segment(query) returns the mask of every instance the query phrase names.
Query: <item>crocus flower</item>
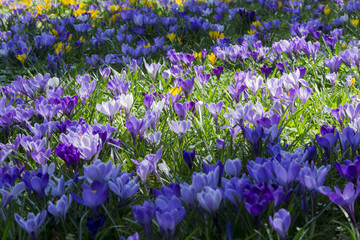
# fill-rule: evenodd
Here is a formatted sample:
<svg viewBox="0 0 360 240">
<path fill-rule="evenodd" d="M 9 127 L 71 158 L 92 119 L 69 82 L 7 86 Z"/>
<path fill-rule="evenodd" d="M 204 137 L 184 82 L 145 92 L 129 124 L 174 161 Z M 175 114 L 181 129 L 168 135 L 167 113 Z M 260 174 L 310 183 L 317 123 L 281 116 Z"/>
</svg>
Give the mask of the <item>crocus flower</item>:
<svg viewBox="0 0 360 240">
<path fill-rule="evenodd" d="M 106 102 L 102 102 L 102 104 L 97 103 L 96 105 L 96 109 L 100 112 L 106 115 L 110 119 L 110 123 L 112 124 L 115 114 L 118 112 L 121 106 L 121 102 L 118 100 L 113 100 Z"/>
<path fill-rule="evenodd" d="M 135 235 L 130 236 L 125 239 L 124 237 L 120 237 L 120 240 L 140 240 L 140 237 L 138 233 L 133 234 Z"/>
<path fill-rule="evenodd" d="M 315 136 L 317 144 L 323 148 L 326 155 L 329 158 L 332 150 L 339 137 L 339 132 L 336 130 L 335 134 L 331 133 L 326 134 L 321 137 L 318 134 Z M 338 146 L 333 149 L 336 150 Z"/>
<path fill-rule="evenodd" d="M 54 150 L 57 156 L 63 160 L 64 160 L 67 166 L 73 168 L 76 173 L 77 170 L 77 166 L 80 159 L 80 152 L 71 144 L 72 145 L 68 145 L 61 143 L 59 145 L 54 148 Z"/>
<path fill-rule="evenodd" d="M 343 164 L 339 163 L 340 162 L 335 162 L 334 165 L 337 170 L 345 179 L 354 183 L 355 184 L 357 184 L 360 177 L 360 156 L 357 156 L 353 162 L 347 159 L 345 160 Z"/>
<path fill-rule="evenodd" d="M 197 198 L 199 202 L 200 207 L 202 208 L 211 214 L 214 214 L 218 209 L 220 205 L 222 198 L 222 194 L 220 190 L 218 189 L 212 189 L 211 187 L 205 186 L 201 192 L 199 193 L 197 193 Z"/>
<path fill-rule="evenodd" d="M 89 232 L 91 239 L 95 239 L 96 236 L 101 227 L 104 225 L 106 219 L 105 215 L 100 215 L 96 217 L 91 217 L 87 218 L 86 223 L 85 221 L 85 226 L 86 226 Z"/>
<path fill-rule="evenodd" d="M 195 160 L 195 149 L 192 149 L 194 150 L 187 152 L 189 151 L 183 150 L 183 158 L 185 162 L 189 167 L 191 169 L 192 169 L 192 165 L 194 160 Z"/>
<path fill-rule="evenodd" d="M 17 223 L 25 230 L 29 233 L 30 237 L 31 240 L 35 240 L 36 238 L 37 232 L 38 230 L 45 220 L 48 212 L 44 211 L 42 213 L 38 213 L 36 216 L 32 213 L 29 213 L 26 219 L 27 220 L 25 220 L 17 214 L 14 215 L 14 217 Z"/>
<path fill-rule="evenodd" d="M 166 199 L 168 198 L 162 197 L 157 198 L 155 202 L 156 206 L 156 210 L 155 215 L 160 227 L 163 232 L 165 232 L 169 239 L 174 239 L 176 225 L 177 226 L 185 216 L 186 214 L 185 208 L 181 205 L 181 203 L 180 199 L 175 196 L 173 196 L 170 200 Z"/>
<path fill-rule="evenodd" d="M 117 166 L 110 161 L 106 163 L 98 159 L 97 159 L 94 163 L 88 166 L 84 166 L 84 174 L 83 178 L 85 178 L 89 184 L 93 184 L 93 182 L 98 182 L 105 183 L 110 180 L 115 178 L 119 175 L 120 169 L 120 165 Z"/>
<path fill-rule="evenodd" d="M 49 204 L 48 208 L 48 212 L 53 215 L 57 217 L 61 217 L 64 221 L 66 218 L 66 214 L 71 205 L 72 201 L 72 197 L 71 196 L 67 197 L 66 195 L 63 195 L 60 199 L 55 202 L 55 204 L 54 204 L 50 201 L 47 203 Z"/>
<path fill-rule="evenodd" d="M 219 66 L 217 68 L 213 68 L 213 72 L 217 78 L 221 78 L 220 77 L 223 71 L 223 67 Z"/>
<path fill-rule="evenodd" d="M 286 240 L 287 235 L 290 225 L 291 221 L 291 217 L 289 212 L 288 212 L 284 209 L 280 209 L 279 211 L 275 213 L 274 218 L 270 216 L 269 215 L 269 220 L 270 224 L 275 231 L 279 234 L 281 240 Z"/>
<path fill-rule="evenodd" d="M 136 142 L 136 136 L 139 135 L 140 141 L 142 141 L 146 130 L 151 124 L 153 122 L 145 118 L 143 119 L 138 119 L 134 116 L 133 115 L 128 119 L 126 120 L 125 125 L 127 129 L 130 133 L 133 139 L 133 143 L 135 146 Z"/>
<path fill-rule="evenodd" d="M 218 115 L 221 111 L 223 106 L 223 102 L 221 101 L 219 101 L 219 102 L 215 104 L 216 103 L 209 103 L 211 104 L 205 103 L 205 105 L 208 110 L 212 115 L 214 117 L 215 125 L 218 125 Z"/>
<path fill-rule="evenodd" d="M 150 65 L 145 62 L 144 63 L 147 70 L 151 75 L 153 79 L 154 83 L 155 81 L 156 74 L 159 69 L 162 65 L 159 63 L 155 64 L 157 63 L 153 63 L 151 64 Z"/>
<path fill-rule="evenodd" d="M 230 175 L 231 179 L 233 177 L 239 177 L 240 175 L 242 164 L 240 159 L 237 158 L 233 160 L 229 159 L 226 162 L 224 167 L 225 171 L 229 177 Z"/>
<path fill-rule="evenodd" d="M 154 133 L 149 133 L 147 137 L 147 138 L 149 141 L 153 146 L 157 144 L 160 141 L 162 134 L 160 131 L 158 131 Z"/>
<path fill-rule="evenodd" d="M 182 122 L 184 119 L 185 121 L 187 113 L 193 106 L 192 104 L 185 102 L 183 103 L 174 103 L 174 109 L 177 114 Z"/>
<path fill-rule="evenodd" d="M 84 182 L 82 186 L 83 190 L 82 194 L 82 198 L 80 197 L 76 194 L 75 193 L 71 193 L 72 198 L 77 202 L 80 204 L 88 207 L 91 208 L 95 216 L 98 216 L 100 208 L 101 205 L 108 199 L 109 191 L 106 185 L 99 182 L 95 181 L 90 186 Z"/>
<path fill-rule="evenodd" d="M 194 78 L 188 78 L 190 79 L 183 80 L 179 82 L 179 86 L 180 86 L 182 90 L 185 94 L 186 97 L 189 97 L 192 92 L 194 84 Z"/>
<path fill-rule="evenodd" d="M 126 202 L 128 200 L 132 198 L 138 190 L 139 188 L 139 184 L 137 184 L 137 180 L 138 176 L 132 179 L 129 178 L 133 175 L 132 174 L 128 174 L 124 171 L 120 176 L 115 179 L 109 181 L 108 183 L 109 187 L 118 197 L 120 204 L 120 206 L 123 206 Z"/>
<path fill-rule="evenodd" d="M 152 220 L 154 216 L 155 212 L 155 206 L 152 202 L 148 201 L 145 201 L 143 205 L 136 205 L 132 207 L 133 215 L 136 221 L 137 221 L 141 224 L 148 239 L 151 239 L 151 230 Z"/>
<path fill-rule="evenodd" d="M 5 209 L 7 205 L 21 193 L 25 190 L 25 183 L 23 182 L 19 182 L 13 187 L 9 186 L 11 185 L 7 183 L 1 188 L 0 187 L 0 191 L 2 202 L 2 207 Z"/>
<path fill-rule="evenodd" d="M 326 75 L 326 79 L 329 80 L 332 85 L 333 88 L 338 77 L 338 73 L 329 73 L 327 74 Z"/>
<path fill-rule="evenodd" d="M 355 190 L 354 188 L 354 184 L 352 182 L 348 182 L 350 183 L 347 183 L 344 189 L 343 193 L 341 193 L 340 187 L 336 186 L 334 188 L 335 192 L 330 192 L 328 195 L 330 200 L 334 203 L 345 208 L 351 217 L 353 221 L 354 225 L 357 231 L 357 225 L 354 212 L 354 204 L 360 192 L 360 187 L 358 183 Z"/>
<path fill-rule="evenodd" d="M 126 118 L 129 118 L 130 110 L 134 100 L 133 97 L 133 96 L 131 93 L 126 95 L 121 95 L 119 98 L 120 103 L 125 112 L 126 116 Z"/>
<path fill-rule="evenodd" d="M 186 120 L 182 121 L 174 121 L 168 122 L 168 124 L 171 130 L 175 132 L 176 134 L 181 135 L 182 135 L 187 132 L 190 128 L 192 124 L 191 121 L 187 121 Z"/>
<path fill-rule="evenodd" d="M 324 61 L 326 66 L 328 66 L 330 70 L 331 73 L 337 73 L 342 63 L 342 59 L 340 57 L 334 56 L 336 57 L 332 57 L 329 61 L 329 59 L 325 59 Z"/>
</svg>

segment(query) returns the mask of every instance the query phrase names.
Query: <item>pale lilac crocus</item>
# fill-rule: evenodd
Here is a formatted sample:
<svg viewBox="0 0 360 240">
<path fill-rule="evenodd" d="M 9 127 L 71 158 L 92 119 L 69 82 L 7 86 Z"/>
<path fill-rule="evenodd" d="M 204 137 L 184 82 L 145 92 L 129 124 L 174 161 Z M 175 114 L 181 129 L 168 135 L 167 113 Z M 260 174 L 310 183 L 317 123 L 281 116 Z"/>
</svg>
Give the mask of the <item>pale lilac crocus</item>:
<svg viewBox="0 0 360 240">
<path fill-rule="evenodd" d="M 211 104 L 205 103 L 205 105 L 208 110 L 212 115 L 214 119 L 216 127 L 218 124 L 218 114 L 221 113 L 222 108 L 223 106 L 223 102 L 221 101 L 219 102 L 215 104 L 216 103 L 209 103 Z"/>
<path fill-rule="evenodd" d="M 326 74 L 326 79 L 329 80 L 332 85 L 333 89 L 335 84 L 335 83 L 338 77 L 338 73 L 333 73 L 335 72 Z M 333 90 L 334 92 L 334 89 Z"/>
<path fill-rule="evenodd" d="M 174 121 L 168 122 L 168 124 L 171 130 L 175 132 L 176 134 L 181 135 L 182 135 L 187 132 L 190 128 L 192 124 L 191 121 L 187 121 L 186 120 L 182 121 Z"/>
<path fill-rule="evenodd" d="M 129 117 L 130 111 L 133 103 L 134 101 L 133 95 L 131 93 L 126 95 L 122 95 L 119 97 L 119 101 L 121 105 L 125 112 L 127 120 Z"/>
<path fill-rule="evenodd" d="M 151 64 L 150 65 L 145 62 L 144 63 L 147 70 L 151 75 L 153 79 L 154 83 L 155 81 L 156 75 L 158 71 L 162 65 L 159 63 L 155 64 L 157 63 L 153 63 Z"/>
<path fill-rule="evenodd" d="M 108 117 L 109 117 L 110 122 L 111 126 L 115 115 L 119 110 L 121 106 L 121 104 L 119 100 L 109 100 L 111 101 L 103 102 L 102 103 L 102 104 L 97 103 L 96 108 L 98 111 L 104 114 Z"/>
</svg>

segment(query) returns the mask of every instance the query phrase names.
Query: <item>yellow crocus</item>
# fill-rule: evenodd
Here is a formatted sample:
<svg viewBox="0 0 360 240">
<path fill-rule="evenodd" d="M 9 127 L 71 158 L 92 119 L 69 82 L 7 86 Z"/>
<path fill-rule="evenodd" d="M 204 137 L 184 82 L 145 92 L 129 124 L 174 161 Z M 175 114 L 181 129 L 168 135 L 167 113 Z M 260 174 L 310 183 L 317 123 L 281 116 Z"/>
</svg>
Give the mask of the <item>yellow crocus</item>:
<svg viewBox="0 0 360 240">
<path fill-rule="evenodd" d="M 26 58 L 26 54 L 19 54 L 15 57 L 23 64 L 24 63 Z"/>
<path fill-rule="evenodd" d="M 282 2 L 280 1 L 278 1 L 278 8 L 281 8 L 282 6 Z"/>
<path fill-rule="evenodd" d="M 85 43 L 86 40 L 82 37 L 84 36 L 81 36 L 79 40 L 81 43 Z"/>
<path fill-rule="evenodd" d="M 114 12 L 118 10 L 119 8 L 119 6 L 117 5 L 112 5 L 109 7 L 111 12 Z"/>
<path fill-rule="evenodd" d="M 175 0 L 176 3 L 181 7 L 183 7 L 183 4 L 182 0 Z"/>
<path fill-rule="evenodd" d="M 249 31 L 248 29 L 248 33 L 251 35 L 255 34 L 256 33 L 256 29 L 250 29 Z"/>
<path fill-rule="evenodd" d="M 202 54 L 201 52 L 198 53 L 194 52 L 193 54 L 195 58 L 199 60 L 200 58 L 201 60 Z"/>
<path fill-rule="evenodd" d="M 94 10 L 90 11 L 91 13 L 91 15 L 90 15 L 92 19 L 95 19 L 97 16 L 99 12 L 98 10 Z"/>
<path fill-rule="evenodd" d="M 147 48 L 151 47 L 151 44 L 149 42 L 146 46 L 145 44 L 143 45 L 146 49 Z"/>
<path fill-rule="evenodd" d="M 353 26 L 357 27 L 359 23 L 359 19 L 355 19 L 351 21 L 352 25 L 355 25 Z"/>
<path fill-rule="evenodd" d="M 167 34 L 166 36 L 171 42 L 171 43 L 175 40 L 176 34 L 177 33 L 170 33 L 172 34 Z"/>
<path fill-rule="evenodd" d="M 173 95 L 174 96 L 180 93 L 181 91 L 181 87 L 177 88 L 173 88 L 169 89 L 169 93 Z"/>
<path fill-rule="evenodd" d="M 68 44 L 65 48 L 65 50 L 67 53 L 71 50 L 71 46 L 69 45 Z"/>
<path fill-rule="evenodd" d="M 350 85 L 354 85 L 356 80 L 355 78 L 351 78 L 351 80 Z"/>
<path fill-rule="evenodd" d="M 252 23 L 255 27 L 256 28 L 260 27 L 261 25 L 260 21 L 254 21 L 256 22 L 252 22 Z"/>
<path fill-rule="evenodd" d="M 213 66 L 215 63 L 216 57 L 214 53 L 212 53 L 208 55 L 208 58 Z"/>
<path fill-rule="evenodd" d="M 51 29 L 50 31 L 50 35 L 51 34 L 55 36 L 58 36 L 58 31 L 54 29 Z"/>
<path fill-rule="evenodd" d="M 328 5 L 326 5 L 324 9 L 324 13 L 327 17 L 330 13 L 330 9 Z"/>
<path fill-rule="evenodd" d="M 129 0 L 130 3 L 133 4 L 137 1 L 135 0 Z"/>
<path fill-rule="evenodd" d="M 57 55 L 59 55 L 59 52 L 62 51 L 63 47 L 63 44 L 62 43 L 58 43 L 54 45 L 54 48 Z"/>
</svg>

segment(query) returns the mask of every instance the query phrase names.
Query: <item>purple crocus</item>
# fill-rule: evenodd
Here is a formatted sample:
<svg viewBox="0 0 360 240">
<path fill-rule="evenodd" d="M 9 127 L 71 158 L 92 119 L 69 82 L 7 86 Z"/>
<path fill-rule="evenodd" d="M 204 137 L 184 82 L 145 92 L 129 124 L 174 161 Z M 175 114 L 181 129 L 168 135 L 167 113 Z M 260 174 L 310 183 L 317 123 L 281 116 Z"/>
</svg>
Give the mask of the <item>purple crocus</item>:
<svg viewBox="0 0 360 240">
<path fill-rule="evenodd" d="M 133 215 L 136 221 L 138 221 L 142 226 L 147 237 L 147 239 L 151 239 L 151 230 L 152 220 L 154 216 L 155 212 L 155 206 L 152 202 L 148 201 L 145 201 L 143 205 L 136 205 L 132 207 Z"/>
<path fill-rule="evenodd" d="M 338 73 L 332 72 L 334 73 L 330 73 L 326 74 L 326 79 L 329 80 L 332 85 L 333 89 L 334 88 L 335 83 L 338 77 Z"/>
<path fill-rule="evenodd" d="M 156 210 L 155 215 L 158 223 L 162 231 L 166 233 L 168 239 L 173 240 L 174 238 L 176 225 L 177 226 L 185 216 L 186 214 L 185 208 L 182 205 L 180 199 L 173 195 L 171 199 L 169 199 L 161 196 L 155 200 Z"/>
<path fill-rule="evenodd" d="M 329 60 L 330 59 L 325 59 L 324 61 L 326 66 L 328 66 L 330 70 L 331 73 L 337 73 L 342 63 L 342 61 L 341 57 L 333 56 L 335 57 L 333 57 Z"/>
<path fill-rule="evenodd" d="M 240 159 L 238 158 L 234 159 L 235 160 L 228 159 L 226 162 L 224 167 L 226 174 L 232 178 L 233 177 L 239 177 L 240 175 L 242 164 Z"/>
<path fill-rule="evenodd" d="M 183 158 L 186 164 L 189 166 L 190 170 L 192 169 L 192 166 L 195 159 L 195 149 L 192 149 L 194 150 L 187 152 L 189 151 L 183 150 Z"/>
<path fill-rule="evenodd" d="M 216 103 L 209 103 L 211 104 L 205 103 L 205 105 L 208 110 L 212 115 L 214 119 L 216 127 L 218 124 L 218 114 L 221 113 L 222 108 L 223 106 L 223 102 L 221 101 L 219 102 L 215 104 Z"/>
<path fill-rule="evenodd" d="M 331 151 L 333 147 L 337 141 L 339 137 L 339 133 L 336 129 L 335 133 L 329 133 L 325 134 L 321 137 L 317 134 L 315 137 L 317 144 L 323 148 L 325 153 L 328 159 L 330 157 Z M 335 151 L 337 147 L 340 147 L 338 146 L 334 149 Z"/>
<path fill-rule="evenodd" d="M 219 66 L 217 68 L 213 68 L 212 70 L 216 77 L 219 79 L 223 71 L 223 67 Z"/>
<path fill-rule="evenodd" d="M 182 122 L 184 119 L 185 121 L 187 113 L 193 106 L 193 104 L 185 102 L 183 103 L 174 103 L 174 109 L 177 114 Z"/>
<path fill-rule="evenodd" d="M 76 150 L 72 144 L 70 145 L 68 145 L 61 143 L 59 145 L 54 148 L 54 150 L 57 156 L 63 160 L 64 160 L 67 166 L 73 168 L 75 172 L 77 171 L 77 167 L 80 157 L 80 153 L 77 149 Z"/>
<path fill-rule="evenodd" d="M 343 193 L 341 193 L 340 187 L 336 186 L 334 188 L 335 192 L 330 192 L 328 195 L 330 200 L 334 203 L 345 208 L 351 217 L 353 221 L 356 231 L 358 230 L 354 211 L 354 204 L 360 192 L 360 187 L 358 183 L 355 190 L 354 188 L 354 184 L 352 182 L 348 182 L 350 183 L 347 183 L 344 189 Z"/>
<path fill-rule="evenodd" d="M 108 78 L 111 72 L 112 71 L 108 68 L 103 68 L 105 69 L 99 68 L 99 71 L 101 75 L 104 79 L 106 81 Z"/>
<path fill-rule="evenodd" d="M 269 221 L 271 226 L 279 235 L 281 240 L 286 240 L 287 235 L 291 222 L 291 217 L 289 212 L 284 209 L 280 209 L 279 211 L 275 213 L 274 218 L 270 216 L 269 217 Z"/>
<path fill-rule="evenodd" d="M 87 183 L 83 183 L 82 188 L 83 188 L 82 197 L 80 197 L 76 194 L 75 193 L 71 193 L 72 198 L 77 202 L 80 204 L 88 207 L 91 208 L 95 216 L 99 216 L 100 206 L 108 199 L 109 191 L 106 185 L 96 181 L 89 186 Z"/>
<path fill-rule="evenodd" d="M 353 162 L 347 159 L 345 160 L 343 164 L 339 163 L 340 162 L 335 162 L 334 165 L 337 170 L 345 179 L 354 183 L 355 184 L 357 184 L 360 177 L 360 156 L 357 156 Z"/>
<path fill-rule="evenodd" d="M 141 142 L 144 138 L 145 132 L 150 126 L 152 122 L 152 121 L 149 120 L 145 118 L 143 119 L 139 119 L 132 115 L 129 119 L 126 120 L 125 125 L 127 129 L 130 133 L 132 137 L 134 146 L 136 145 L 136 137 L 138 134 Z"/>
<path fill-rule="evenodd" d="M 190 79 L 183 80 L 179 80 L 179 85 L 182 89 L 182 91 L 186 94 L 184 95 L 188 98 L 192 92 L 194 84 L 194 78 L 188 78 Z"/>
<path fill-rule="evenodd" d="M 29 233 L 30 237 L 31 240 L 35 240 L 36 238 L 37 232 L 38 230 L 45 220 L 48 212 L 44 211 L 42 213 L 38 213 L 35 217 L 34 213 L 29 213 L 27 216 L 26 220 L 25 220 L 20 216 L 17 214 L 14 215 L 14 217 L 17 223 L 25 230 Z"/>
<path fill-rule="evenodd" d="M 305 104 L 310 96 L 311 96 L 312 92 L 312 89 L 308 87 L 306 88 L 300 88 L 298 92 L 298 95 L 303 105 L 304 104 Z"/>
<path fill-rule="evenodd" d="M 139 188 L 139 184 L 137 184 L 137 181 L 138 177 L 131 179 L 130 178 L 132 175 L 132 173 L 128 174 L 126 172 L 122 172 L 120 176 L 119 176 L 115 179 L 109 181 L 108 183 L 109 187 L 112 191 L 114 193 L 118 196 L 118 201 L 119 199 L 120 206 L 123 206 L 127 201 L 133 197 L 138 190 Z"/>
<path fill-rule="evenodd" d="M 18 195 L 24 191 L 26 186 L 24 182 L 19 182 L 13 187 L 9 186 L 11 185 L 7 183 L 6 182 L 2 188 L 0 188 L 0 192 L 2 201 L 2 207 L 5 209 L 10 202 L 14 199 L 16 199 Z"/>
<path fill-rule="evenodd" d="M 55 202 L 55 204 L 50 201 L 47 203 L 49 204 L 48 208 L 48 212 L 53 215 L 57 217 L 61 217 L 64 221 L 66 218 L 66 214 L 70 207 L 72 202 L 72 198 L 71 196 L 67 197 L 66 195 L 63 195 L 60 199 Z"/>
<path fill-rule="evenodd" d="M 257 125 L 254 130 L 248 127 L 246 127 L 244 128 L 243 133 L 244 137 L 252 144 L 254 151 L 255 155 L 257 155 L 259 149 L 260 143 L 261 138 L 264 132 L 264 129 L 259 125 Z"/>
</svg>

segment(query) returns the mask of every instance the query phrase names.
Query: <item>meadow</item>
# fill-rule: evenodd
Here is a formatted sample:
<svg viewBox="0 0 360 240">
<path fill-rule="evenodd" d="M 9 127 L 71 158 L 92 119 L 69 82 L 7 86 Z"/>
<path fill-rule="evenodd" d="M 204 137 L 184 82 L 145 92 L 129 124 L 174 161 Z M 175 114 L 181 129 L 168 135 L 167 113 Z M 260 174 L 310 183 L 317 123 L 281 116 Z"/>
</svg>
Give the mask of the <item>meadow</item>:
<svg viewBox="0 0 360 240">
<path fill-rule="evenodd" d="M 113 0 L 106 1 L 89 0 L 0 0 L 0 239 L 119 239 L 123 240 L 192 239 L 360 239 L 358 228 L 360 217 L 360 116 L 359 81 L 360 73 L 360 1 L 334 0 L 330 1 L 310 0 Z"/>
</svg>

